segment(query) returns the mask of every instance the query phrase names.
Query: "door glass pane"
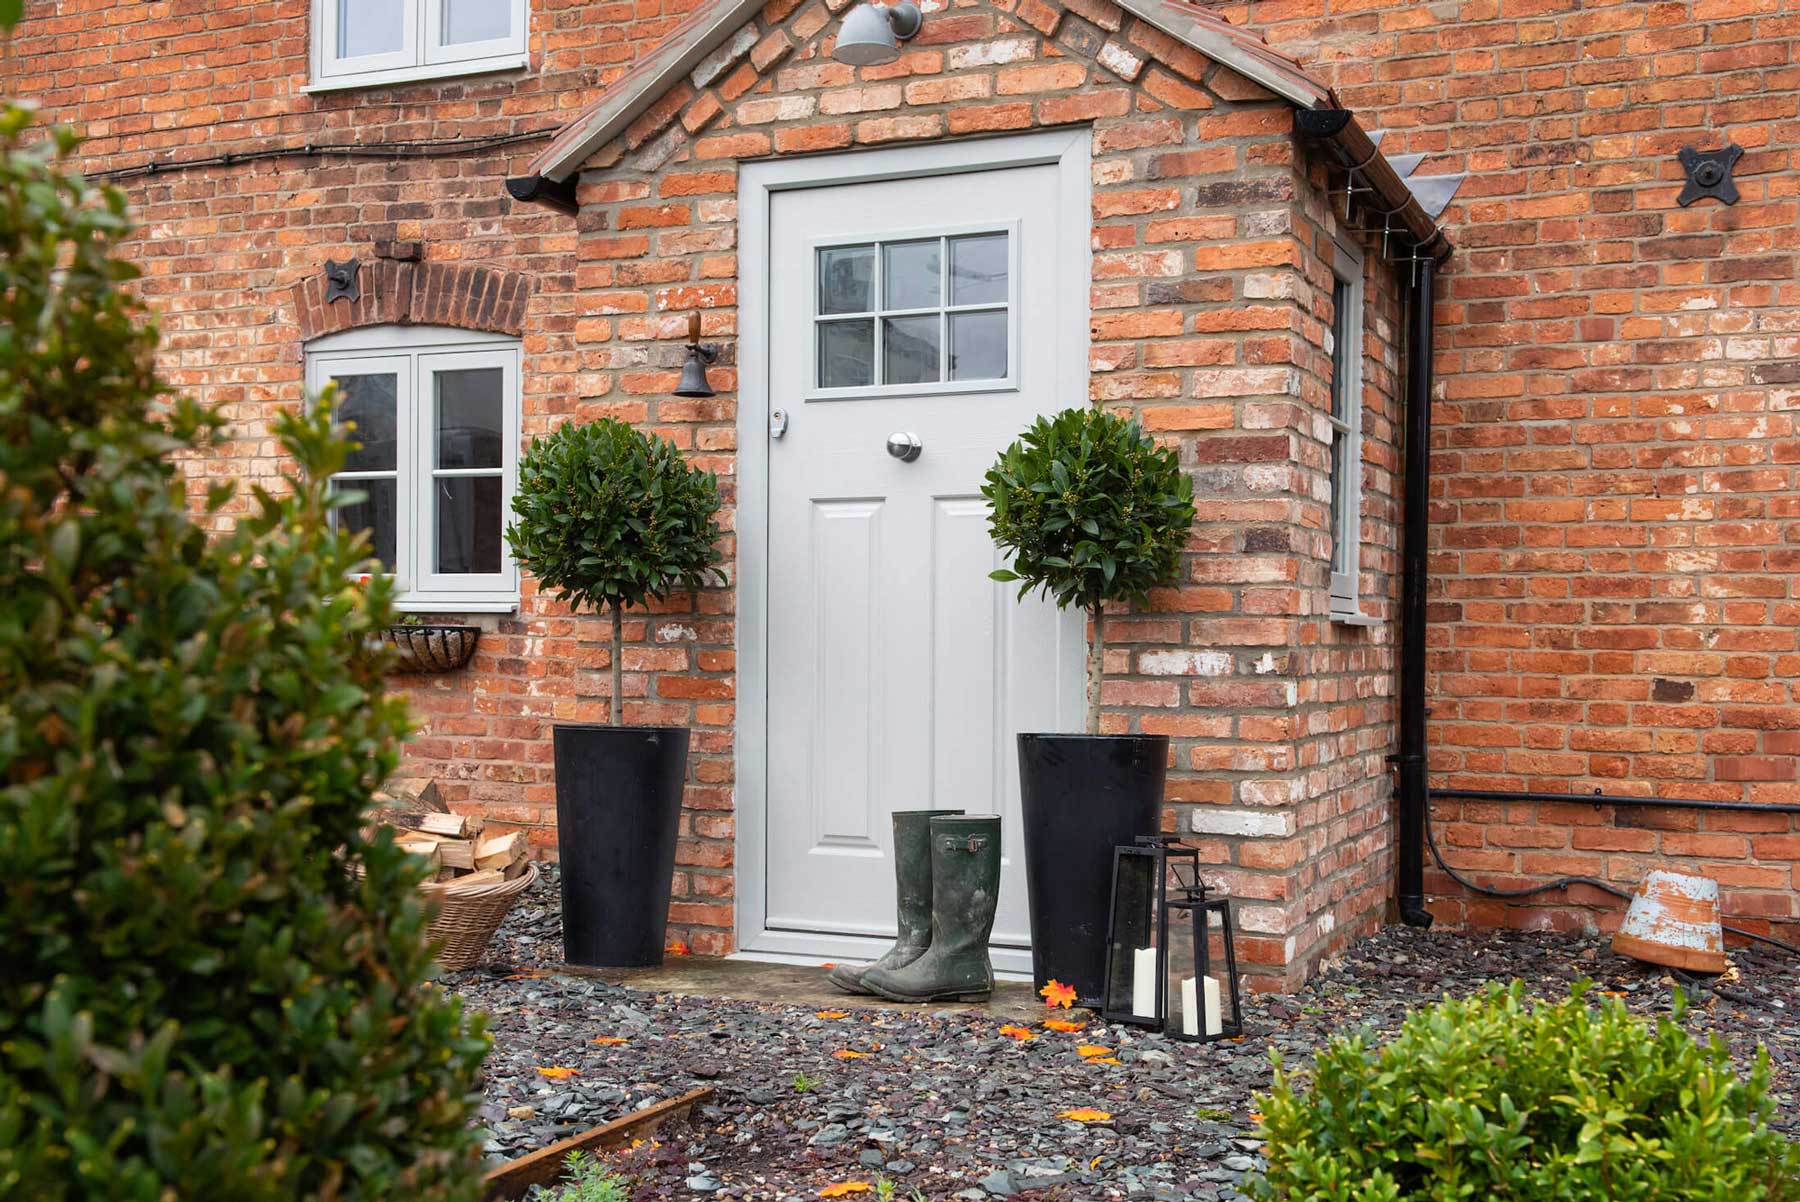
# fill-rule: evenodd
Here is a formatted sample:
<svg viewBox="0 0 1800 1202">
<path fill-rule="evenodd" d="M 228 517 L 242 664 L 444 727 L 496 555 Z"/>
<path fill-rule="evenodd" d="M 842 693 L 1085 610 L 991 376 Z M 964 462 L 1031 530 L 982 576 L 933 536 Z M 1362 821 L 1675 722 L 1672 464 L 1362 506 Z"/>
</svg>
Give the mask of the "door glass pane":
<svg viewBox="0 0 1800 1202">
<path fill-rule="evenodd" d="M 1008 234 L 1002 233 L 958 237 L 950 240 L 951 275 L 951 304 L 959 305 L 1005 301 L 1008 297 Z"/>
<path fill-rule="evenodd" d="M 871 311 L 873 307 L 874 250 L 872 246 L 821 249 L 818 253 L 818 313 L 827 314 Z"/>
<path fill-rule="evenodd" d="M 344 471 L 389 471 L 397 468 L 397 422 L 396 413 L 397 379 L 394 374 L 333 376 L 338 392 L 337 421 L 354 423 L 355 427 L 351 437 L 360 446 L 350 452 Z"/>
<path fill-rule="evenodd" d="M 502 479 L 498 476 L 440 478 L 436 482 L 437 506 L 436 518 L 437 534 L 436 571 L 440 573 L 499 573 L 502 561 Z"/>
<path fill-rule="evenodd" d="M 941 252 L 939 239 L 923 241 L 883 244 L 884 310 L 934 307 L 941 304 Z"/>
<path fill-rule="evenodd" d="M 338 38 L 337 57 L 344 58 L 397 52 L 405 49 L 404 6 L 412 0 L 336 0 L 338 7 Z"/>
<path fill-rule="evenodd" d="M 442 45 L 453 45 L 509 38 L 511 33 L 512 0 L 442 0 Z"/>
<path fill-rule="evenodd" d="M 333 493 L 363 493 L 363 499 L 335 510 L 335 521 L 339 529 L 351 533 L 369 531 L 371 553 L 388 573 L 394 570 L 397 527 L 397 481 L 394 477 L 341 480 L 332 481 Z"/>
<path fill-rule="evenodd" d="M 818 324 L 818 386 L 822 388 L 865 386 L 873 383 L 874 335 L 873 319 L 823 322 Z"/>
<path fill-rule="evenodd" d="M 940 317 L 933 315 L 884 319 L 884 368 L 882 380 L 883 384 L 908 384 L 940 381 Z"/>
<path fill-rule="evenodd" d="M 955 380 L 1001 379 L 1008 374 L 1007 317 L 1005 311 L 951 313 L 950 318 L 950 378 Z"/>
<path fill-rule="evenodd" d="M 502 368 L 483 368 L 435 372 L 437 394 L 436 417 L 436 466 L 440 468 L 500 468 L 503 462 L 503 399 L 504 375 Z"/>
</svg>

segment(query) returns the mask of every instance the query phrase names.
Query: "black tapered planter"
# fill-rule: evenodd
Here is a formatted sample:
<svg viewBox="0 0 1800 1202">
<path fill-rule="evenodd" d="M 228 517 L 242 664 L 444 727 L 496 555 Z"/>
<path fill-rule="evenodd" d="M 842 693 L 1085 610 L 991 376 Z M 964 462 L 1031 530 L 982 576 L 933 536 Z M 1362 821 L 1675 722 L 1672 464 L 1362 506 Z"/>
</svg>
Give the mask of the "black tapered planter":
<svg viewBox="0 0 1800 1202">
<path fill-rule="evenodd" d="M 556 725 L 553 734 L 565 959 L 569 964 L 593 967 L 642 967 L 662 963 L 690 732 L 686 728 Z"/>
<path fill-rule="evenodd" d="M 1161 735 L 1101 735 L 1019 734 L 1018 739 L 1022 789 L 1023 837 L 1032 937 L 1033 973 L 1039 989 L 1052 979 L 1075 988 L 1079 1004 L 1098 1008 L 1103 996 L 1108 915 L 1114 847 L 1159 831 L 1169 740 Z"/>
</svg>

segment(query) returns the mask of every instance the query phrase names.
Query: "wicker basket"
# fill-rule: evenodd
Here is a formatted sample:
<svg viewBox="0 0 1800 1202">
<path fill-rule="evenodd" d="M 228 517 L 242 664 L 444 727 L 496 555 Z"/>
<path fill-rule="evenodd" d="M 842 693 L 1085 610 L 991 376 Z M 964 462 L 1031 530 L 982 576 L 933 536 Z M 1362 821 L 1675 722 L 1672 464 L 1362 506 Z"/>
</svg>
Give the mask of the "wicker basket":
<svg viewBox="0 0 1800 1202">
<path fill-rule="evenodd" d="M 443 673 L 463 668 L 472 657 L 481 632 L 480 627 L 469 625 L 441 625 L 433 624 L 411 625 L 397 624 L 385 628 L 379 633 L 382 641 L 395 648 L 398 653 L 391 670 L 406 673 Z"/>
<path fill-rule="evenodd" d="M 437 961 L 445 971 L 458 971 L 473 967 L 481 958 L 493 935 L 520 894 L 536 882 L 538 874 L 535 864 L 528 864 L 525 872 L 516 878 L 497 883 L 459 887 L 457 881 L 429 882 L 421 887 L 427 896 L 438 903 L 439 909 L 429 928 L 430 938 L 443 942 Z"/>
</svg>

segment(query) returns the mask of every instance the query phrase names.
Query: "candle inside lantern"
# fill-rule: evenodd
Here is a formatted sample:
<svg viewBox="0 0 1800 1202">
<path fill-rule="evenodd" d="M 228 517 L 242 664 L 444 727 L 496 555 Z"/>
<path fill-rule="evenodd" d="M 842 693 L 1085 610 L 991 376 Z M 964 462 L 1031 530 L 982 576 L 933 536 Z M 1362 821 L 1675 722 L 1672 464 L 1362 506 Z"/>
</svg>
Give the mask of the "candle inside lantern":
<svg viewBox="0 0 1800 1202">
<path fill-rule="evenodd" d="M 1157 958 L 1154 946 L 1135 949 L 1133 959 L 1133 1000 L 1132 1011 L 1134 1015 L 1152 1018 L 1156 1017 L 1156 990 Z"/>
<path fill-rule="evenodd" d="M 1181 1009 L 1182 1013 L 1183 1035 L 1197 1037 L 1200 1033 L 1200 1018 L 1195 977 L 1183 978 L 1181 987 L 1182 993 Z"/>
<path fill-rule="evenodd" d="M 1220 987 L 1217 979 L 1209 976 L 1204 979 L 1204 1028 L 1206 1036 L 1214 1036 L 1222 1033 L 1220 994 Z"/>
</svg>

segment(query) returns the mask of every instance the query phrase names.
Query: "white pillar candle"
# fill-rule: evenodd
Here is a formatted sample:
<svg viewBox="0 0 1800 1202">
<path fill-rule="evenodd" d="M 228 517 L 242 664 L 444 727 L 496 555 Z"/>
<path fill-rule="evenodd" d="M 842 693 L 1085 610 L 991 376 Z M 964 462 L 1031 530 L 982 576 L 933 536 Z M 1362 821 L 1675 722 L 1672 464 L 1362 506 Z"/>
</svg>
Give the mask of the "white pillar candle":
<svg viewBox="0 0 1800 1202">
<path fill-rule="evenodd" d="M 1181 985 L 1182 995 L 1181 1006 L 1183 1035 L 1197 1037 L 1200 1033 L 1200 1017 L 1195 977 L 1184 978 Z"/>
<path fill-rule="evenodd" d="M 1157 958 L 1154 946 L 1135 949 L 1133 959 L 1133 998 L 1132 1013 L 1136 1016 L 1155 1018 L 1156 1014 L 1156 990 Z"/>
<path fill-rule="evenodd" d="M 1204 979 L 1204 1029 L 1207 1036 L 1219 1035 L 1222 1031 L 1220 999 L 1220 987 L 1217 979 L 1209 976 Z"/>
</svg>

